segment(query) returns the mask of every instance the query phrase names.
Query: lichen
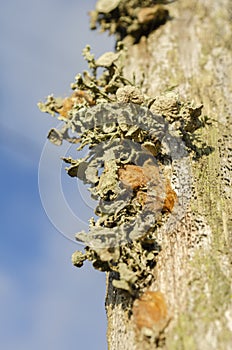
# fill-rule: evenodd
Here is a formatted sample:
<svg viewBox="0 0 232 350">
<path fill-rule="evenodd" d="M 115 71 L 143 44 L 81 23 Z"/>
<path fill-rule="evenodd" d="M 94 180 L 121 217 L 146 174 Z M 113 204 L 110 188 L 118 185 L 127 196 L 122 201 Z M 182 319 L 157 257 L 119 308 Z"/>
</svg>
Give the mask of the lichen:
<svg viewBox="0 0 232 350">
<path fill-rule="evenodd" d="M 132 38 L 133 42 L 138 42 L 142 35 L 147 35 L 161 25 L 167 22 L 170 18 L 168 9 L 163 6 L 171 3 L 176 0 L 147 0 L 143 1 L 139 0 L 132 0 L 122 1 L 116 0 L 112 1 L 102 0 L 98 0 L 95 10 L 90 12 L 90 28 L 95 30 L 99 24 L 101 31 L 109 31 L 110 34 L 116 34 L 118 40 L 122 40 L 126 37 Z"/>
<path fill-rule="evenodd" d="M 147 289 L 141 297 L 135 300 L 132 311 L 133 315 L 133 321 L 135 328 L 138 341 L 146 344 L 146 348 L 150 348 L 153 347 L 152 344 L 156 344 L 157 348 L 160 348 L 165 342 L 165 337 L 164 332 L 167 327 L 170 320 L 170 315 L 168 315 L 168 310 L 165 298 L 163 294 L 159 291 L 154 292 Z"/>
<path fill-rule="evenodd" d="M 123 289 L 135 296 L 140 295 L 152 281 L 153 271 L 162 242 L 157 242 L 156 229 L 164 226 L 171 229 L 183 214 L 190 198 L 191 185 L 190 176 L 182 176 L 190 171 L 188 157 L 190 153 L 196 154 L 200 147 L 195 145 L 194 133 L 205 124 L 201 117 L 202 105 L 196 106 L 192 103 L 180 101 L 179 96 L 167 94 L 160 96 L 146 96 L 135 82 L 130 82 L 123 76 L 123 60 L 126 54 L 121 43 L 116 53 L 106 53 L 96 60 L 91 52 L 89 46 L 85 47 L 83 54 L 89 65 L 89 70 L 77 75 L 75 81 L 71 86 L 74 91 L 64 99 L 48 96 L 47 100 L 38 104 L 41 110 L 59 118 L 63 123 L 62 128 L 49 130 L 48 139 L 59 146 L 64 140 L 79 144 L 76 160 L 68 157 L 62 159 L 69 165 L 66 169 L 69 176 L 78 178 L 89 186 L 92 198 L 99 200 L 95 212 L 99 219 L 90 218 L 89 232 L 78 232 L 75 238 L 86 245 L 85 253 L 77 251 L 73 254 L 72 261 L 75 266 L 81 267 L 86 259 L 91 261 L 96 269 L 114 272 L 113 286 Z M 78 152 L 88 145 L 88 155 L 80 157 Z M 174 185 L 173 180 L 174 174 L 177 179 Z M 102 74 L 97 70 L 101 66 Z"/>
<path fill-rule="evenodd" d="M 113 281 L 113 285 L 128 292 L 134 296 L 138 295 L 151 283 L 153 276 L 152 272 L 155 265 L 156 258 L 161 248 L 160 247 L 152 236 L 147 236 L 146 239 L 132 242 L 126 245 L 109 249 L 105 248 L 97 249 L 91 249 L 90 247 L 86 247 L 86 253 L 82 253 L 78 251 L 73 254 L 72 260 L 74 265 L 78 267 L 81 267 L 86 259 L 92 262 L 93 267 L 101 271 L 115 272 L 115 277 Z"/>
</svg>

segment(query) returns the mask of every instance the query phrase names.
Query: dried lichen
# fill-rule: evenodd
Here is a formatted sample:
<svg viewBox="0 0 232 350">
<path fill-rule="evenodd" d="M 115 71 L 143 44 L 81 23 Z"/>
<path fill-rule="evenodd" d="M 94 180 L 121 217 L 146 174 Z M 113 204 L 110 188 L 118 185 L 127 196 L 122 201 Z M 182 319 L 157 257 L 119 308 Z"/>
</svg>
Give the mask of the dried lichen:
<svg viewBox="0 0 232 350">
<path fill-rule="evenodd" d="M 95 10 L 90 12 L 90 28 L 95 30 L 99 24 L 102 31 L 108 30 L 112 34 L 116 34 L 119 41 L 122 40 L 127 36 L 132 38 L 134 42 L 138 42 L 142 35 L 147 35 L 165 22 L 170 19 L 169 12 L 164 6 L 176 0 L 156 0 L 158 1 L 148 0 L 143 1 L 139 0 L 130 0 L 126 1 L 120 0 L 109 1 L 105 0 L 98 0 Z"/>
<path fill-rule="evenodd" d="M 133 295 L 140 294 L 152 280 L 152 272 L 156 262 L 156 257 L 162 247 L 157 243 L 156 229 L 166 225 L 171 228 L 182 215 L 190 197 L 189 191 L 191 187 L 190 179 L 185 176 L 189 165 L 188 156 L 189 152 L 197 153 L 193 133 L 204 124 L 200 117 L 202 106 L 195 106 L 188 102 L 181 102 L 177 96 L 168 94 L 155 97 L 145 96 L 139 87 L 125 79 L 123 72 L 123 58 L 126 52 L 122 49 L 114 53 L 107 53 L 96 60 L 87 45 L 83 54 L 89 65 L 89 70 L 77 75 L 75 81 L 71 86 L 73 90 L 72 94 L 64 99 L 56 98 L 50 95 L 45 103 L 39 103 L 39 108 L 64 122 L 60 130 L 52 129 L 48 136 L 51 142 L 60 145 L 64 139 L 71 143 L 78 143 L 77 159 L 63 158 L 68 165 L 67 172 L 71 177 L 77 177 L 90 187 L 91 196 L 99 201 L 95 210 L 98 220 L 90 219 L 89 232 L 79 232 L 75 237 L 86 244 L 85 253 L 77 251 L 72 258 L 73 264 L 78 267 L 82 266 L 85 260 L 92 261 L 94 267 L 101 271 L 115 271 L 114 287 L 126 290 Z M 82 149 L 87 145 L 90 152 L 84 157 L 78 157 L 78 151 Z M 102 75 L 98 75 L 98 67 L 103 67 Z M 172 176 L 176 176 L 175 185 Z"/>
<path fill-rule="evenodd" d="M 140 298 L 136 299 L 133 305 L 133 321 L 135 326 L 136 334 L 138 338 L 138 341 L 147 341 L 151 344 L 155 344 L 159 347 L 164 344 L 165 338 L 164 331 L 168 324 L 170 320 L 170 315 L 168 315 L 168 310 L 164 295 L 158 291 L 155 292 L 147 290 Z"/>
</svg>

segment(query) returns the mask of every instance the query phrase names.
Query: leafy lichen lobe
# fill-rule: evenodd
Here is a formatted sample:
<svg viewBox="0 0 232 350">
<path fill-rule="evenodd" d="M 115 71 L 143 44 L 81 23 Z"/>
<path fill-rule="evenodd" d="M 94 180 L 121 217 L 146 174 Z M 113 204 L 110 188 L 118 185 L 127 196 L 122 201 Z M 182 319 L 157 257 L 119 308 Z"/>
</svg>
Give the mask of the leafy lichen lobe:
<svg viewBox="0 0 232 350">
<path fill-rule="evenodd" d="M 161 248 L 156 238 L 156 229 L 172 211 L 178 201 L 178 196 L 172 184 L 172 165 L 168 156 L 159 139 L 157 132 L 151 133 L 153 125 L 170 126 L 177 136 L 187 141 L 186 146 L 189 152 L 195 152 L 193 133 L 204 124 L 200 118 L 202 106 L 196 106 L 188 102 L 181 102 L 178 96 L 170 93 L 154 97 L 146 96 L 140 87 L 126 79 L 123 74 L 123 58 L 127 52 L 119 44 L 117 53 L 107 53 L 96 60 L 90 51 L 89 45 L 84 49 L 83 54 L 89 65 L 89 70 L 77 75 L 75 81 L 71 86 L 73 90 L 72 94 L 64 99 L 54 97 L 50 95 L 45 103 L 39 103 L 40 110 L 56 116 L 64 123 L 60 130 L 52 129 L 49 133 L 48 137 L 50 141 L 58 145 L 65 141 L 79 144 L 78 150 L 82 149 L 87 145 L 89 149 L 89 154 L 83 158 L 73 159 L 69 157 L 63 160 L 68 164 L 67 173 L 72 177 L 77 177 L 90 186 L 90 190 L 94 198 L 100 200 L 95 212 L 99 217 L 97 221 L 90 219 L 89 233 L 81 232 L 77 234 L 78 241 L 84 241 L 87 246 L 85 254 L 78 251 L 73 254 L 72 262 L 75 266 L 81 267 L 86 259 L 92 262 L 94 267 L 103 271 L 112 271 L 116 274 L 112 285 L 118 288 L 123 289 L 134 295 L 139 295 L 147 288 L 152 280 L 152 272 L 156 262 L 156 258 Z M 100 121 L 95 118 L 103 109 L 108 117 Z M 98 67 L 103 67 L 103 73 L 99 76 Z M 78 136 L 70 136 L 74 131 Z"/>
</svg>

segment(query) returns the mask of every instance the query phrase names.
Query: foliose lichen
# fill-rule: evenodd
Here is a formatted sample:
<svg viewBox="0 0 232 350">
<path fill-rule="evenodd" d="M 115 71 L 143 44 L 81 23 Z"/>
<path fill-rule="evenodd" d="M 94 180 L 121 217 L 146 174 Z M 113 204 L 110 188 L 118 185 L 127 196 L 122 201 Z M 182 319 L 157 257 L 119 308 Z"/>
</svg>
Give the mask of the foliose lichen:
<svg viewBox="0 0 232 350">
<path fill-rule="evenodd" d="M 196 154 L 197 147 L 194 143 L 194 132 L 205 124 L 201 117 L 202 105 L 196 106 L 192 103 L 180 101 L 176 94 L 166 94 L 155 97 L 146 96 L 136 84 L 127 80 L 123 74 L 123 59 L 125 52 L 120 44 L 116 53 L 106 53 L 96 60 L 90 51 L 89 45 L 84 49 L 83 54 L 89 65 L 89 70 L 77 75 L 75 81 L 71 86 L 73 91 L 71 95 L 63 99 L 50 95 L 44 103 L 40 102 L 38 106 L 42 112 L 46 112 L 63 121 L 63 125 L 59 130 L 55 129 L 49 130 L 48 139 L 58 146 L 64 141 L 80 144 L 77 150 L 77 159 L 62 158 L 68 164 L 67 173 L 72 177 L 77 177 L 90 187 L 91 196 L 99 201 L 95 210 L 98 220 L 90 218 L 89 233 L 79 232 L 76 236 L 77 240 L 86 243 L 85 253 L 77 251 L 73 254 L 72 261 L 75 266 L 81 267 L 86 259 L 92 262 L 94 267 L 102 271 L 111 271 L 115 272 L 114 286 L 127 291 L 133 295 L 138 295 L 151 283 L 153 270 L 161 246 L 157 241 L 156 230 L 182 210 L 179 199 L 181 188 L 190 185 L 181 182 L 181 173 L 178 187 L 173 186 L 172 177 L 176 170 L 175 163 L 184 162 L 182 167 L 186 170 L 186 160 L 189 153 Z M 86 146 L 89 148 L 86 156 L 78 158 L 78 152 Z M 102 75 L 98 71 L 99 67 L 103 68 Z"/>
<path fill-rule="evenodd" d="M 147 35 L 161 25 L 170 19 L 169 10 L 164 6 L 173 2 L 176 0 L 147 0 L 143 1 L 139 0 L 116 0 L 112 1 L 104 0 L 98 0 L 96 6 L 95 10 L 90 12 L 90 28 L 95 30 L 99 24 L 101 31 L 109 31 L 110 34 L 116 34 L 117 40 L 122 40 L 126 37 L 130 37 L 134 43 L 139 41 L 142 35 Z"/>
</svg>

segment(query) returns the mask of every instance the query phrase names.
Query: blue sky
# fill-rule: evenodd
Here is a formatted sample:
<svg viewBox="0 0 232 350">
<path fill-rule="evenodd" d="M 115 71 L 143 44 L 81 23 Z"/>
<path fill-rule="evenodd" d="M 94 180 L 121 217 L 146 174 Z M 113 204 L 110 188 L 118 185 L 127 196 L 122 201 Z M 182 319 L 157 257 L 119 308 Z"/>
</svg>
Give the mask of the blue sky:
<svg viewBox="0 0 232 350">
<path fill-rule="evenodd" d="M 2 4 L 0 14 L 0 138 L 1 170 L 0 174 L 1 202 L 0 285 L 0 337 L 1 349 L 33 350 L 50 349 L 89 349 L 102 350 L 106 349 L 106 321 L 104 308 L 105 286 L 105 275 L 94 270 L 88 262 L 82 269 L 75 269 L 71 263 L 71 254 L 80 247 L 69 238 L 84 225 L 90 211 L 87 205 L 81 204 L 76 183 L 66 176 L 62 168 L 59 175 L 62 182 L 62 190 L 70 208 L 74 211 L 75 218 L 71 225 L 62 203 L 57 199 L 54 187 L 56 172 L 51 173 L 57 164 L 57 157 L 62 156 L 62 149 L 49 147 L 49 157 L 43 165 L 48 167 L 48 181 L 43 182 L 43 193 L 48 193 L 49 203 L 54 203 L 54 211 L 60 219 L 59 223 L 49 221 L 50 213 L 43 208 L 40 198 L 38 184 L 38 166 L 48 130 L 57 124 L 56 120 L 40 112 L 37 107 L 37 102 L 52 93 L 66 97 L 70 91 L 69 87 L 76 74 L 87 68 L 80 51 L 89 43 L 97 57 L 106 51 L 112 50 L 114 45 L 113 38 L 89 30 L 87 12 L 94 7 L 95 1 L 61 0 L 25 0 L 17 1 L 9 0 Z"/>
</svg>

